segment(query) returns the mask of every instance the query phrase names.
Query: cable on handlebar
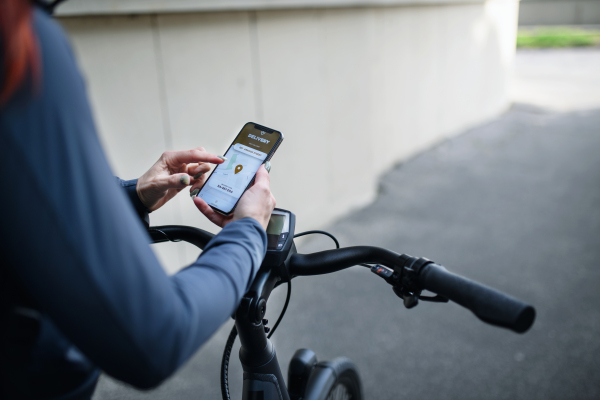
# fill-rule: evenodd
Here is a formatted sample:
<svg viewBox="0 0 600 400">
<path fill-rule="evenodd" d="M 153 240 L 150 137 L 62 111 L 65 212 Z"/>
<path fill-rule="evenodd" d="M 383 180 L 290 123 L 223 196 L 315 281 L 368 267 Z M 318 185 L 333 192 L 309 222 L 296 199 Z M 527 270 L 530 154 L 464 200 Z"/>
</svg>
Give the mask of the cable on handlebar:
<svg viewBox="0 0 600 400">
<path fill-rule="evenodd" d="M 339 243 L 335 236 L 325 231 L 317 230 L 311 230 L 294 235 L 294 239 L 295 238 L 311 234 L 320 234 L 325 235 L 329 237 L 335 242 L 336 248 L 337 249 L 341 248 L 340 247 Z"/>
<path fill-rule="evenodd" d="M 282 320 L 287 310 L 290 301 L 291 293 L 291 279 L 287 280 L 288 286 L 285 303 L 279 316 L 269 333 L 267 338 L 271 338 L 277 328 Z M 308 231 L 304 232 L 294 235 L 294 239 L 295 238 L 311 234 L 320 234 L 325 235 L 331 238 L 335 243 L 337 250 L 340 246 L 338 240 L 331 234 L 325 231 L 315 230 L 311 230 L 313 231 Z"/>
</svg>

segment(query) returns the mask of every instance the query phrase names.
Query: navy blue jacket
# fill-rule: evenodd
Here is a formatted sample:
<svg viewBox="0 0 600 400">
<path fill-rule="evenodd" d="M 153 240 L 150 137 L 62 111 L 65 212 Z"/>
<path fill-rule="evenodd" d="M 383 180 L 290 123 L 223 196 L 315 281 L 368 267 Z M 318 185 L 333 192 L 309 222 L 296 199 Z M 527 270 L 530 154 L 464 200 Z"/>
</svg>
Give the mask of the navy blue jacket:
<svg viewBox="0 0 600 400">
<path fill-rule="evenodd" d="M 256 220 L 244 219 L 229 224 L 214 238 L 196 262 L 173 276 L 167 276 L 149 246 L 150 239 L 143 224 L 147 214 L 135 192 L 135 181 L 115 181 L 98 140 L 83 81 L 66 38 L 59 25 L 42 11 L 35 9 L 33 22 L 41 53 L 43 74 L 40 87 L 25 85 L 0 111 L 0 254 L 1 347 L 2 354 L 0 398 L 52 397 L 71 390 L 72 398 L 87 398 L 100 369 L 120 380 L 141 388 L 156 386 L 186 361 L 232 314 L 258 269 L 266 251 L 266 234 Z"/>
</svg>

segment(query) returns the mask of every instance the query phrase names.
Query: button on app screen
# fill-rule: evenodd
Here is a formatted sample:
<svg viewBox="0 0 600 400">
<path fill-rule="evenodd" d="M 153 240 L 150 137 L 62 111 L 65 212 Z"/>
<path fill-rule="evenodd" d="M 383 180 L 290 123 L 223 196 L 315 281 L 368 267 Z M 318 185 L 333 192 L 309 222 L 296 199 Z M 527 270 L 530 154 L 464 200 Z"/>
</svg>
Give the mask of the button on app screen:
<svg viewBox="0 0 600 400">
<path fill-rule="evenodd" d="M 217 166 L 198 196 L 204 199 L 208 204 L 226 212 L 230 212 L 237 202 L 276 142 L 279 134 L 262 132 L 249 125 L 243 129 L 225 155 L 227 161 Z"/>
</svg>

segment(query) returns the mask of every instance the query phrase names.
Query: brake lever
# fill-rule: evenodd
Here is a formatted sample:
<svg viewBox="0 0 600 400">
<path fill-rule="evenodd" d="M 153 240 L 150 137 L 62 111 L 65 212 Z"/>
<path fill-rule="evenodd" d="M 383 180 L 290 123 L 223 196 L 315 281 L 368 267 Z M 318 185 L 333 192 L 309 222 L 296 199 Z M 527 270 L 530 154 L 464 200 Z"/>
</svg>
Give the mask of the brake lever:
<svg viewBox="0 0 600 400">
<path fill-rule="evenodd" d="M 380 265 L 375 265 L 371 267 L 371 271 L 385 280 L 392 286 L 395 294 L 403 300 L 404 306 L 408 309 L 415 308 L 418 304 L 419 300 L 437 303 L 445 303 L 449 301 L 448 299 L 440 295 L 432 296 L 425 296 L 421 295 L 421 290 L 410 291 L 407 287 L 402 285 L 399 278 L 393 269 Z"/>
<path fill-rule="evenodd" d="M 394 293 L 399 297 L 403 299 L 404 305 L 407 309 L 411 309 L 417 305 L 420 298 L 420 292 L 410 292 L 400 285 L 398 285 L 398 278 L 393 269 L 380 265 L 375 265 L 371 267 L 371 271 L 385 280 L 391 285 L 392 285 Z"/>
</svg>

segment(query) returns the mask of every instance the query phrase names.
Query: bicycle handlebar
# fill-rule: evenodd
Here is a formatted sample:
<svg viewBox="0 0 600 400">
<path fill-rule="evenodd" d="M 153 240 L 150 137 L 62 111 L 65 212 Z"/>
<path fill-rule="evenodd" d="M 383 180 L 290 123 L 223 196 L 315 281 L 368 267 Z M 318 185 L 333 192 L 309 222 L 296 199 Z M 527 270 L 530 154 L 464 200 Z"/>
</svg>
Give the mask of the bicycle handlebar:
<svg viewBox="0 0 600 400">
<path fill-rule="evenodd" d="M 487 323 L 510 329 L 518 333 L 523 333 L 529 329 L 535 320 L 535 308 L 512 297 L 489 287 L 447 271 L 444 267 L 429 262 L 420 269 L 416 281 L 419 287 L 438 294 L 472 311 L 478 318 Z M 356 246 L 308 254 L 292 254 L 286 263 L 290 276 L 308 276 L 332 273 L 362 263 L 375 263 L 382 264 L 391 268 L 398 267 L 401 256 L 397 253 L 382 248 L 369 246 Z M 214 235 L 201 229 L 183 226 L 158 226 L 149 228 L 149 233 L 155 243 L 167 241 L 186 241 L 203 249 Z M 395 282 L 402 281 L 402 272 L 394 274 Z"/>
<path fill-rule="evenodd" d="M 165 225 L 163 226 L 154 226 L 148 228 L 148 232 L 154 243 L 160 243 L 168 241 L 176 242 L 183 241 L 190 243 L 201 249 L 203 249 L 214 236 L 214 234 L 201 229 L 187 226 L 171 225 Z"/>
<path fill-rule="evenodd" d="M 308 254 L 295 254 L 291 256 L 288 265 L 288 269 L 291 276 L 307 276 L 325 274 L 335 272 L 362 263 L 380 263 L 386 265 L 393 265 L 398 259 L 400 255 L 389 250 L 377 247 L 367 246 L 356 246 L 324 251 Z"/>
<path fill-rule="evenodd" d="M 428 290 L 444 297 L 472 311 L 478 318 L 487 323 L 510 329 L 518 333 L 522 333 L 528 330 L 534 322 L 535 316 L 535 309 L 529 305 L 494 289 L 447 271 L 444 267 L 431 263 L 421 268 L 417 277 L 417 283 L 420 289 Z M 399 265 L 400 255 L 391 251 L 377 247 L 363 246 L 351 247 L 308 254 L 295 254 L 290 257 L 288 264 L 289 273 L 293 276 L 304 276 L 324 274 L 334 272 L 362 263 L 379 263 L 392 268 Z M 401 281 L 403 276 L 395 276 L 395 282 Z"/>
<path fill-rule="evenodd" d="M 425 289 L 438 294 L 470 310 L 481 320 L 490 324 L 507 328 L 519 333 L 523 333 L 531 327 L 535 319 L 535 310 L 532 306 L 501 292 L 479 283 L 447 271 L 444 267 L 434 264 L 430 264 L 423 267 L 418 277 L 419 284 Z"/>
</svg>

